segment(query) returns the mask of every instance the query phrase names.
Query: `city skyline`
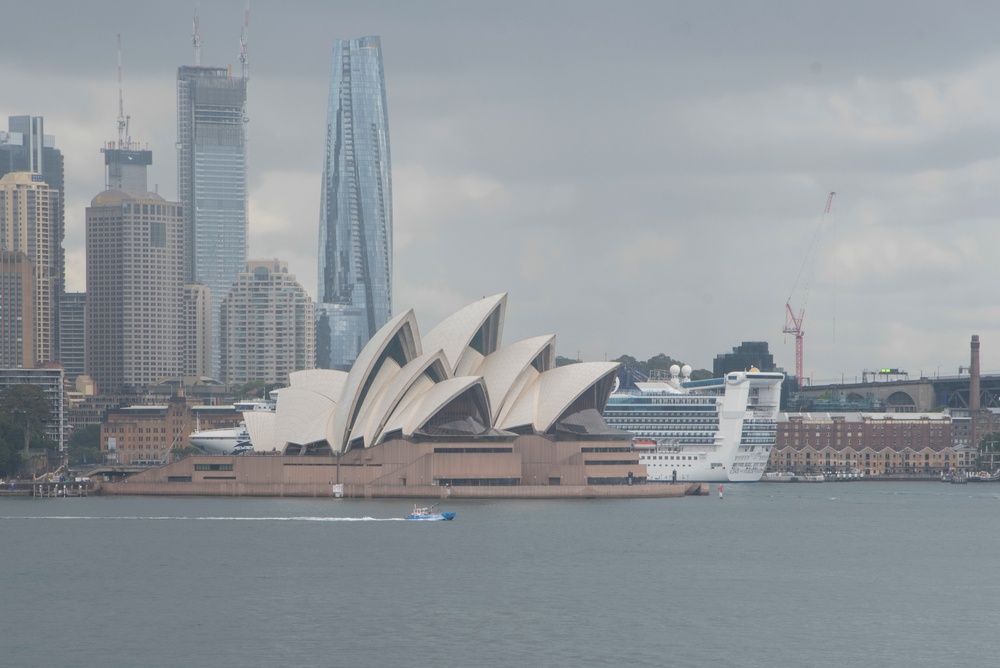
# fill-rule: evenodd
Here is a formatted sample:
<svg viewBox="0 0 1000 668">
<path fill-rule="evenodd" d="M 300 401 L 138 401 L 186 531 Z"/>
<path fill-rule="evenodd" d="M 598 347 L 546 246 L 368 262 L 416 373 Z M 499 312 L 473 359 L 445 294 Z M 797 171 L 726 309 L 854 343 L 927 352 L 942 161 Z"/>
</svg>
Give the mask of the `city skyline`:
<svg viewBox="0 0 1000 668">
<path fill-rule="evenodd" d="M 1000 77 L 1000 54 L 988 30 L 1000 9 L 963 4 L 946 11 L 931 3 L 805 5 L 793 13 L 776 3 L 706 7 L 659 2 L 512 4 L 387 3 L 338 7 L 260 2 L 253 5 L 248 50 L 255 69 L 250 96 L 250 255 L 281 256 L 311 294 L 317 282 L 315 241 L 323 148 L 315 139 L 323 130 L 333 38 L 381 34 L 393 124 L 395 309 L 418 308 L 431 322 L 471 299 L 502 290 L 512 293 L 524 331 L 555 333 L 563 351 L 586 360 L 665 353 L 701 368 L 742 340 L 769 341 L 777 365 L 794 368 L 794 339 L 781 334 L 786 302 L 829 191 L 839 193 L 819 254 L 805 315 L 805 372 L 817 382 L 888 365 L 926 375 L 953 373 L 966 362 L 969 335 L 982 336 L 984 374 L 1000 369 L 999 313 L 990 288 L 1000 279 L 987 251 L 997 241 L 999 100 L 991 83 Z M 151 168 L 151 188 L 175 200 L 176 66 L 191 61 L 191 6 L 96 1 L 85 8 L 57 1 L 46 31 L 74 48 L 31 49 L 31 34 L 12 33 L 0 48 L 0 72 L 6 85 L 0 115 L 43 115 L 66 160 L 67 290 L 82 290 L 83 210 L 102 184 L 92 147 L 113 137 L 117 112 L 115 35 L 122 33 L 125 107 L 134 128 L 160 156 Z M 204 62 L 237 65 L 244 4 L 234 0 L 201 7 Z M 29 21 L 30 7 L 14 6 L 6 11 L 12 23 Z"/>
</svg>

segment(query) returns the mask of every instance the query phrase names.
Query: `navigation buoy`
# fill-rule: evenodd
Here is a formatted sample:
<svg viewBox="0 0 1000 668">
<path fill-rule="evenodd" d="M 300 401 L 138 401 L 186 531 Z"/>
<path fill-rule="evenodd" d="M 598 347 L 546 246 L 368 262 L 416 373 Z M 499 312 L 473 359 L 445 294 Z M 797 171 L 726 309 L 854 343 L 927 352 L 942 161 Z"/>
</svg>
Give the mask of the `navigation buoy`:
<svg viewBox="0 0 1000 668">
<path fill-rule="evenodd" d="M 723 485 L 719 484 L 718 489 L 719 499 L 722 500 L 723 498 Z"/>
</svg>

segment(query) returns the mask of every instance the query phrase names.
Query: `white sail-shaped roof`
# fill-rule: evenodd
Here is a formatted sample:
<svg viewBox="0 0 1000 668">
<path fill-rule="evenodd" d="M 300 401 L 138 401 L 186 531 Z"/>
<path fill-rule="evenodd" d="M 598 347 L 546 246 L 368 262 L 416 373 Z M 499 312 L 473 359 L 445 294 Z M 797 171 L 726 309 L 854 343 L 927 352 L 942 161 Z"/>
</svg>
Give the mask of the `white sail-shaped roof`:
<svg viewBox="0 0 1000 668">
<path fill-rule="evenodd" d="M 454 400 L 468 391 L 472 392 L 473 400 L 486 420 L 489 415 L 489 405 L 485 387 L 480 377 L 472 376 L 452 378 L 438 383 L 428 390 L 417 400 L 411 406 L 402 429 L 404 436 L 413 436 L 414 432 L 422 428 L 440 411 L 446 407 Z M 489 428 L 488 424 L 484 427 Z"/>
<path fill-rule="evenodd" d="M 394 376 L 383 388 L 364 425 L 364 442 L 367 447 L 377 444 L 381 439 L 382 430 L 406 395 L 417 386 L 425 390 L 437 383 L 450 378 L 446 358 L 441 350 L 426 352 L 409 363 Z M 362 425 L 356 424 L 355 429 Z"/>
<path fill-rule="evenodd" d="M 512 429 L 521 428 L 531 425 L 535 433 L 546 433 L 573 402 L 589 389 L 607 376 L 616 372 L 619 364 L 615 362 L 593 362 L 572 364 L 552 369 L 541 374 L 520 392 L 512 407 L 498 426 L 502 429 Z"/>
<path fill-rule="evenodd" d="M 279 449 L 283 449 L 287 444 L 307 444 L 324 440 L 327 436 L 326 429 L 330 416 L 338 405 L 321 393 L 311 390 L 291 387 L 282 389 L 278 396 L 276 407 L 275 438 Z"/>
<path fill-rule="evenodd" d="M 518 396 L 511 391 L 521 389 L 524 380 L 530 379 L 539 372 L 546 371 L 554 366 L 555 352 L 555 335 L 549 335 L 522 340 L 502 348 L 485 358 L 476 372 L 484 378 L 490 399 L 492 412 L 491 419 L 496 422 L 505 406 Z M 539 367 L 533 376 L 531 373 L 535 368 L 533 364 L 537 358 Z"/>
<path fill-rule="evenodd" d="M 540 375 L 537 381 L 539 387 L 534 426 L 536 433 L 546 433 L 561 415 L 578 397 L 607 376 L 616 372 L 619 366 L 618 362 L 590 362 L 565 365 L 548 371 Z"/>
<path fill-rule="evenodd" d="M 293 372 L 289 374 L 289 387 L 309 389 L 328 397 L 338 403 L 348 376 L 347 372 L 337 370 L 321 369 L 307 369 Z"/>
<path fill-rule="evenodd" d="M 268 452 L 283 449 L 285 443 L 278 443 L 275 438 L 276 413 L 271 411 L 259 410 L 243 412 L 243 416 L 254 452 Z"/>
<path fill-rule="evenodd" d="M 535 372 L 535 376 L 525 381 L 514 397 L 514 400 L 508 403 L 495 426 L 502 430 L 513 430 L 530 426 L 534 424 L 539 386 L 538 377 L 541 375 Z M 535 371 L 532 367 L 528 367 L 527 372 Z"/>
<path fill-rule="evenodd" d="M 421 402 L 425 394 L 437 384 L 424 375 L 419 375 L 408 388 L 394 411 L 389 416 L 377 439 L 382 440 L 389 435 L 402 430 L 411 410 Z"/>
<path fill-rule="evenodd" d="M 432 329 L 422 338 L 423 349 L 430 350 L 442 349 L 450 363 L 449 371 L 454 375 L 461 365 L 462 357 L 469 347 L 485 357 L 492 353 L 499 347 L 502 332 L 507 293 L 500 293 L 480 300 L 469 305 L 452 314 Z"/>
<path fill-rule="evenodd" d="M 278 392 L 276 412 L 246 417 L 255 450 L 285 449 L 286 445 L 312 445 L 325 440 L 336 454 L 361 444 L 370 448 L 390 437 L 476 436 L 491 429 L 539 433 L 580 433 L 596 425 L 592 408 L 602 412 L 618 363 L 582 363 L 555 368 L 555 336 L 549 335 L 531 338 L 500 348 L 507 294 L 503 293 L 479 300 L 445 319 L 421 340 L 413 310 L 402 313 L 383 326 L 365 346 L 349 372 L 315 369 L 290 373 L 290 386 Z"/>
<path fill-rule="evenodd" d="M 421 353 L 419 334 L 414 314 L 411 309 L 395 317 L 380 329 L 364 347 L 348 374 L 341 397 L 329 423 L 327 439 L 334 452 L 342 452 L 346 450 L 349 434 L 369 388 L 369 380 L 373 378 L 387 359 L 391 359 L 399 366 L 404 366 Z"/>
<path fill-rule="evenodd" d="M 393 359 L 388 358 L 379 368 L 368 388 L 366 395 L 358 412 L 348 440 L 349 444 L 356 439 L 363 437 L 366 426 L 371 418 L 376 419 L 371 414 L 373 407 L 377 405 L 378 399 L 386 385 L 399 373 L 400 367 Z"/>
</svg>

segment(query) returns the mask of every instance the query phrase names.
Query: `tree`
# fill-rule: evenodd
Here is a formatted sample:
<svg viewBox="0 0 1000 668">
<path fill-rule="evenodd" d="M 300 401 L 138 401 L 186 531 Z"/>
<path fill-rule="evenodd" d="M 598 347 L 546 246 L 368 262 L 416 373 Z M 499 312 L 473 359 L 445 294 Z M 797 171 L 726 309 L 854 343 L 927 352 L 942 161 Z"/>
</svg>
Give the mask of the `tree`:
<svg viewBox="0 0 1000 668">
<path fill-rule="evenodd" d="M 22 384 L 13 386 L 0 393 L 0 419 L 22 430 L 24 451 L 28 453 L 32 433 L 41 431 L 51 417 L 51 403 L 41 388 L 35 385 Z"/>
<path fill-rule="evenodd" d="M 992 432 L 985 435 L 979 440 L 979 450 L 984 453 L 989 452 L 1000 452 L 1000 432 Z"/>
<path fill-rule="evenodd" d="M 8 477 L 17 474 L 21 462 L 21 458 L 19 450 L 20 436 L 20 432 L 13 426 L 0 420 L 0 477 Z"/>
<path fill-rule="evenodd" d="M 77 466 L 81 464 L 96 464 L 102 461 L 102 455 L 100 449 L 100 425 L 89 425 L 73 431 L 67 446 L 70 466 Z"/>
<path fill-rule="evenodd" d="M 706 369 L 697 369 L 692 371 L 690 378 L 693 381 L 705 380 L 713 378 L 714 374 L 710 371 Z"/>
<path fill-rule="evenodd" d="M 683 364 L 662 353 L 660 353 L 646 361 L 645 366 L 650 370 L 657 369 L 668 370 L 672 365 L 676 364 L 679 366 L 683 366 Z"/>
<path fill-rule="evenodd" d="M 611 361 L 619 362 L 623 366 L 629 368 L 638 368 L 641 363 L 635 358 L 629 355 L 623 355 Z"/>
<path fill-rule="evenodd" d="M 261 379 L 256 379 L 243 384 L 236 390 L 239 397 L 259 397 L 266 398 L 267 382 Z"/>
</svg>

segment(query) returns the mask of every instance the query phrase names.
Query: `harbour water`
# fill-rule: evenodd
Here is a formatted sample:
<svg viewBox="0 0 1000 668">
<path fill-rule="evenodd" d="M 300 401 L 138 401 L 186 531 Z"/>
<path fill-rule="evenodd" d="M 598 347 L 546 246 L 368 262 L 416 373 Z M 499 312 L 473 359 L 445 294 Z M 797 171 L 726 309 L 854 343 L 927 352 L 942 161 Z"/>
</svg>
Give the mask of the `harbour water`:
<svg viewBox="0 0 1000 668">
<path fill-rule="evenodd" d="M 726 485 L 725 496 L 599 501 L 449 501 L 445 509 L 459 513 L 454 522 L 405 522 L 410 505 L 403 501 L 177 498 L 0 499 L 0 665 L 76 666 L 742 666 L 894 666 L 993 665 L 1000 647 L 1000 583 L 995 575 L 1000 546 L 1000 484 L 855 483 Z"/>
</svg>

